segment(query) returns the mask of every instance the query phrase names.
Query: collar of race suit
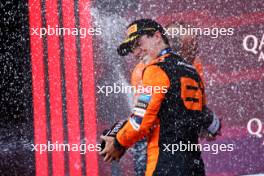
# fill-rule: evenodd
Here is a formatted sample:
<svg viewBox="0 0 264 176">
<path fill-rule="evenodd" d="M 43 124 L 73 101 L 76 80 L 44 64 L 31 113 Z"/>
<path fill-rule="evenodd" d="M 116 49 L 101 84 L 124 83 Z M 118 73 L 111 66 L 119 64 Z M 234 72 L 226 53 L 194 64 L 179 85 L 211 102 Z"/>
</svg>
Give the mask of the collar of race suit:
<svg viewBox="0 0 264 176">
<path fill-rule="evenodd" d="M 163 55 L 172 53 L 177 54 L 177 53 L 172 50 L 173 49 L 169 47 L 167 48 L 166 48 L 162 50 L 161 51 L 158 56 L 159 57 L 163 56 Z"/>
</svg>

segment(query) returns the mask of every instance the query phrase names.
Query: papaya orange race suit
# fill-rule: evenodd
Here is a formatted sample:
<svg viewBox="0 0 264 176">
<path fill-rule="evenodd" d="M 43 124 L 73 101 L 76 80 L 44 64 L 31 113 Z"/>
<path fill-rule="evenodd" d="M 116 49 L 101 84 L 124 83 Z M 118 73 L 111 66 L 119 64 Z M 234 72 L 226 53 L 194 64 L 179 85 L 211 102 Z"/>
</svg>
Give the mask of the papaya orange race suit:
<svg viewBox="0 0 264 176">
<path fill-rule="evenodd" d="M 204 165 L 201 156 L 200 150 L 188 151 L 190 150 L 181 151 L 178 149 L 180 144 L 198 144 L 198 135 L 201 129 L 207 129 L 213 121 L 212 116 L 208 116 L 206 112 L 204 89 L 201 79 L 194 67 L 168 48 L 161 52 L 156 61 L 146 67 L 143 73 L 142 80 L 142 84 L 146 89 L 138 96 L 133 113 L 124 126 L 117 134 L 115 140 L 115 144 L 116 148 L 123 147 L 128 148 L 136 142 L 146 136 L 148 137 L 148 147 L 147 151 L 148 159 L 147 163 L 146 176 L 155 175 L 166 175 L 189 176 L 193 175 L 197 176 L 204 175 Z M 151 92 L 148 88 L 152 88 Z"/>
</svg>

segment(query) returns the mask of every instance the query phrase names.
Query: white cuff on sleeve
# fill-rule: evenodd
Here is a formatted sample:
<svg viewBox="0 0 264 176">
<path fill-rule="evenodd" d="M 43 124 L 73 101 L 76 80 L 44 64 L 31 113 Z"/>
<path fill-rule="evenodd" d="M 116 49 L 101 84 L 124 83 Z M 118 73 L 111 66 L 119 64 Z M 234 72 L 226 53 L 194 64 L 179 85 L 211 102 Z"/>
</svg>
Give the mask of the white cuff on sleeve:
<svg viewBox="0 0 264 176">
<path fill-rule="evenodd" d="M 211 124 L 208 128 L 208 131 L 213 134 L 215 134 L 218 130 L 220 127 L 220 120 L 216 117 L 215 113 L 214 115 L 213 122 Z"/>
</svg>

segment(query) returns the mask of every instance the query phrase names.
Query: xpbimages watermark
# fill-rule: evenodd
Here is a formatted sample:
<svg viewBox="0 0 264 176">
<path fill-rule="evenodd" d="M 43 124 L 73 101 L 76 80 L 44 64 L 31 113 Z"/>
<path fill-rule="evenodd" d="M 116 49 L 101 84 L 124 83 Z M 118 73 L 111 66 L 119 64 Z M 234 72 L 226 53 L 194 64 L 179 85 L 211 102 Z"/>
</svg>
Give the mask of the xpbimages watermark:
<svg viewBox="0 0 264 176">
<path fill-rule="evenodd" d="M 123 83 L 119 84 L 113 83 L 113 85 L 111 85 L 97 86 L 97 93 L 105 94 L 107 96 L 112 93 L 116 94 L 119 93 L 130 94 L 134 93 L 138 94 L 145 93 L 151 94 L 156 93 L 167 93 L 167 87 L 165 86 L 159 87 L 161 86 L 134 86 L 126 85 Z"/>
<path fill-rule="evenodd" d="M 52 143 L 49 141 L 48 140 L 47 144 L 31 144 L 31 151 L 41 152 L 40 153 L 40 154 L 44 154 L 42 153 L 49 151 L 47 152 L 56 151 L 73 151 L 80 152 L 80 154 L 84 154 L 87 152 L 96 152 L 101 151 L 101 144 L 72 144 L 58 143 L 58 141 L 54 142 L 56 143 Z"/>
<path fill-rule="evenodd" d="M 58 27 L 57 25 L 54 27 L 52 27 L 48 25 L 46 28 L 30 28 L 30 34 L 32 35 L 36 35 L 40 37 L 41 38 L 46 35 L 53 35 L 60 36 L 71 35 L 75 36 L 79 35 L 81 37 L 79 38 L 84 38 L 89 35 L 101 35 L 102 33 L 102 32 L 101 28 L 97 27 L 97 28 L 90 27 L 92 28 L 74 28 Z"/>
<path fill-rule="evenodd" d="M 164 28 L 166 34 L 172 37 L 173 38 L 177 36 L 186 35 L 204 36 L 207 36 L 211 38 L 217 38 L 220 36 L 230 36 L 234 34 L 234 28 L 226 28 L 208 27 L 201 28 L 199 27 L 192 27 L 189 25 L 185 26 L 179 25 L 179 27 L 175 27 Z"/>
<path fill-rule="evenodd" d="M 181 140 L 179 143 L 171 144 L 163 144 L 163 151 L 170 152 L 171 154 L 175 154 L 177 152 L 185 152 L 202 151 L 210 152 L 213 154 L 217 154 L 220 152 L 230 152 L 234 150 L 234 144 L 207 144 L 209 143 L 203 144 L 192 144 L 189 140 L 187 143 L 183 143 Z"/>
</svg>

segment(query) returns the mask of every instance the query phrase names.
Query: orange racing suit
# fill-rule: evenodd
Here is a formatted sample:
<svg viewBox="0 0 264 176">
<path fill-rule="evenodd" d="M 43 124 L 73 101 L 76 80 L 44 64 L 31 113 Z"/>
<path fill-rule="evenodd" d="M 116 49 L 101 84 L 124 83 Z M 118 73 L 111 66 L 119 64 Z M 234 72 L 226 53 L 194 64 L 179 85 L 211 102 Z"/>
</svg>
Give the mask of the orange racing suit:
<svg viewBox="0 0 264 176">
<path fill-rule="evenodd" d="M 213 119 L 208 118 L 204 118 L 203 109 L 205 105 L 204 90 L 201 79 L 195 69 L 178 55 L 168 50 L 164 50 L 163 54 L 146 66 L 143 72 L 142 79 L 142 85 L 145 87 L 158 87 L 162 90 L 166 86 L 166 92 L 162 91 L 148 91 L 139 94 L 133 113 L 126 124 L 117 134 L 116 139 L 116 143 L 124 147 L 129 147 L 137 141 L 147 135 L 148 145 L 147 152 L 148 156 L 146 176 L 155 175 L 204 175 L 203 163 L 200 155 L 200 151 L 192 152 L 186 152 L 174 154 L 163 151 L 164 145 L 167 145 L 181 142 L 198 144 L 198 134 L 201 128 L 207 128 Z M 178 169 L 170 166 L 177 165 Z M 184 159 L 179 159 L 183 157 Z"/>
</svg>

